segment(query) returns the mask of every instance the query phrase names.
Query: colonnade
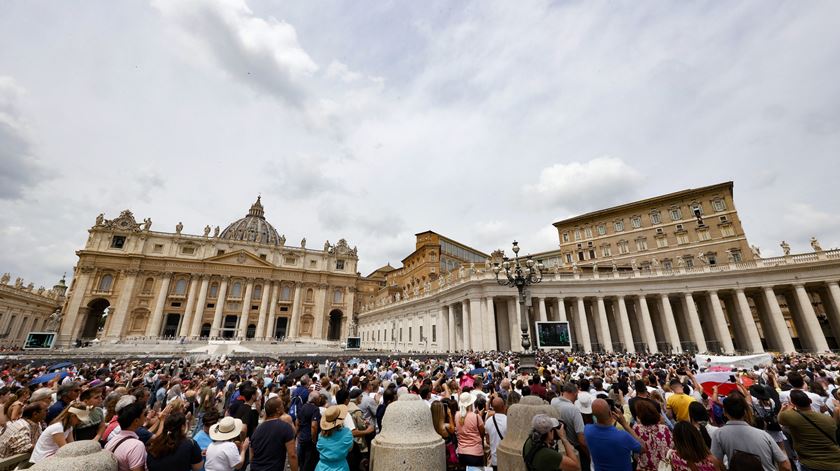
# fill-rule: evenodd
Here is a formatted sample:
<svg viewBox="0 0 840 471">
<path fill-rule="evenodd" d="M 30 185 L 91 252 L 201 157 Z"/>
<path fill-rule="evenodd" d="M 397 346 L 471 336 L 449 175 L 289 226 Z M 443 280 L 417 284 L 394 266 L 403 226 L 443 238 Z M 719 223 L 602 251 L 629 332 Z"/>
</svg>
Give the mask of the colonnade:
<svg viewBox="0 0 840 471">
<path fill-rule="evenodd" d="M 531 306 L 526 308 L 530 337 L 534 340 L 534 321 L 569 321 L 574 351 L 671 352 L 755 353 L 765 351 L 793 352 L 797 350 L 819 352 L 837 348 L 840 337 L 840 286 L 836 280 L 803 283 L 739 285 L 716 289 L 694 289 L 651 291 L 641 289 L 624 291 L 600 289 L 593 293 L 579 287 L 553 283 L 534 286 Z M 523 314 L 515 296 L 494 294 L 479 283 L 471 289 L 463 289 L 462 298 L 441 296 L 436 302 L 420 303 L 416 311 L 407 306 L 389 313 L 387 309 L 375 316 L 363 317 L 359 328 L 364 348 L 399 350 L 446 351 L 481 350 L 521 350 L 520 318 Z M 421 325 L 428 332 L 435 328 L 435 338 L 427 343 L 418 337 L 399 336 L 399 330 Z"/>
</svg>

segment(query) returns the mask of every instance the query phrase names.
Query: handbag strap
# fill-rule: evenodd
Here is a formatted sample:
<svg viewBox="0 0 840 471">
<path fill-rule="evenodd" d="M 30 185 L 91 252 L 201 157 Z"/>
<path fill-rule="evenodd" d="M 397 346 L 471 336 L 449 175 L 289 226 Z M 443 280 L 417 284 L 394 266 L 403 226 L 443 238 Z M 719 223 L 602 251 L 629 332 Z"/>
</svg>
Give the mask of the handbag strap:
<svg viewBox="0 0 840 471">
<path fill-rule="evenodd" d="M 836 445 L 835 439 L 831 437 L 828 433 L 821 428 L 809 418 L 800 411 L 795 409 L 794 409 L 798 414 L 808 422 L 829 440 L 831 443 Z"/>
<path fill-rule="evenodd" d="M 499 435 L 500 439 L 501 440 L 505 439 L 504 438 L 503 434 L 500 432 L 496 419 L 496 417 L 495 414 L 492 418 L 493 423 L 498 435 Z"/>
</svg>

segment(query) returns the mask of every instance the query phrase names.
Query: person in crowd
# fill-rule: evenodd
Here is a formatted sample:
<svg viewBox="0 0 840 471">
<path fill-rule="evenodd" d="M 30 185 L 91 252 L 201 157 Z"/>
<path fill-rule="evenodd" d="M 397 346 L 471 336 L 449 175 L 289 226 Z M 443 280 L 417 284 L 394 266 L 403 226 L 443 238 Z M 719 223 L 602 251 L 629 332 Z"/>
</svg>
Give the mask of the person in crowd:
<svg viewBox="0 0 840 471">
<path fill-rule="evenodd" d="M 348 393 L 346 390 L 340 390 L 336 395 L 336 400 L 348 407 L 348 413 L 346 426 L 350 429 L 354 439 L 354 445 L 348 457 L 348 465 L 353 469 L 359 469 L 362 465 L 369 458 L 370 444 L 369 440 L 375 430 L 373 423 L 367 421 L 363 418 L 363 414 L 359 407 L 363 394 L 361 388 L 356 388 Z"/>
<path fill-rule="evenodd" d="M 811 401 L 811 408 L 816 412 L 824 412 L 825 406 L 823 398 L 817 394 L 814 393 L 807 390 L 805 379 L 801 373 L 797 372 L 788 372 L 786 379 L 791 388 L 790 390 L 780 392 L 779 397 L 782 405 L 786 404 L 790 402 L 790 394 L 794 391 L 802 391 L 808 396 Z"/>
<path fill-rule="evenodd" d="M 651 398 L 647 386 L 644 381 L 640 379 L 634 383 L 634 387 L 635 395 L 628 400 L 628 407 L 633 421 L 636 422 L 636 412 L 635 405 L 641 401 L 648 401 L 653 403 L 659 413 L 662 414 L 662 409 L 659 403 Z"/>
<path fill-rule="evenodd" d="M 712 438 L 712 453 L 718 460 L 722 461 L 726 458 L 730 470 L 754 468 L 760 466 L 766 471 L 774 471 L 778 468 L 782 471 L 791 471 L 791 464 L 786 455 L 766 432 L 753 427 L 745 420 L 749 406 L 744 396 L 736 392 L 731 392 L 723 402 L 724 412 L 728 422 L 716 432 Z"/>
<path fill-rule="evenodd" d="M 47 413 L 46 422 L 51 423 L 67 406 L 78 398 L 81 391 L 79 384 L 75 382 L 70 382 L 59 387 L 57 393 L 58 400 L 49 407 Z"/>
<path fill-rule="evenodd" d="M 309 394 L 307 403 L 299 409 L 296 425 L 298 431 L 296 451 L 299 464 L 303 471 L 312 471 L 318 461 L 318 457 L 316 445 L 318 437 L 318 423 L 320 422 L 321 416 L 319 405 L 322 397 L 319 392 L 314 391 Z"/>
<path fill-rule="evenodd" d="M 295 421 L 297 418 L 298 409 L 308 402 L 308 397 L 310 392 L 309 388 L 311 381 L 310 377 L 307 375 L 303 375 L 300 379 L 300 384 L 290 393 L 290 400 L 289 413 Z"/>
<path fill-rule="evenodd" d="M 568 439 L 564 424 L 556 419 L 545 414 L 537 414 L 532 419 L 531 423 L 532 429 L 530 434 L 523 445 L 522 454 L 526 467 L 530 471 L 553 471 L 557 470 L 570 471 L 577 471 L 582 470 L 574 449 Z M 557 440 L 561 443 L 564 451 L 562 453 L 557 450 Z"/>
<path fill-rule="evenodd" d="M 396 389 L 391 385 L 385 389 L 382 395 L 382 403 L 377 407 L 376 416 L 376 423 L 377 433 L 382 430 L 382 420 L 386 411 L 387 407 L 397 399 Z"/>
<path fill-rule="evenodd" d="M 351 431 L 344 424 L 348 414 L 346 406 L 342 405 L 329 406 L 322 415 L 320 422 L 321 433 L 316 444 L 320 459 L 314 471 L 351 471 L 346 459 L 353 445 L 353 437 Z"/>
<path fill-rule="evenodd" d="M 147 455 L 145 444 L 139 439 L 136 432 L 143 424 L 145 408 L 143 403 L 131 402 L 120 408 L 117 414 L 117 419 L 120 429 L 108 442 L 104 449 L 113 453 L 118 465 L 118 471 L 145 471 Z"/>
<path fill-rule="evenodd" d="M 788 430 L 793 439 L 793 447 L 799 458 L 801 471 L 831 471 L 840 470 L 840 447 L 837 443 L 837 425 L 831 417 L 823 413 L 815 412 L 812 408 L 811 398 L 803 390 L 792 390 L 789 395 L 789 402 L 784 405 L 778 417 L 778 422 Z"/>
<path fill-rule="evenodd" d="M 37 402 L 24 407 L 20 419 L 6 424 L 4 432 L 0 437 L 0 459 L 4 459 L 19 454 L 30 453 L 39 439 L 41 434 L 41 422 L 45 419 L 46 413 L 46 408 L 41 403 Z"/>
<path fill-rule="evenodd" d="M 575 404 L 578 400 L 579 390 L 576 384 L 570 381 L 562 384 L 560 388 L 560 396 L 556 397 L 551 400 L 551 405 L 555 407 L 559 413 L 559 419 L 563 424 L 569 441 L 578 453 L 580 460 L 582 469 L 588 469 L 590 462 L 589 455 L 584 435 L 584 423 L 582 414 Z"/>
<path fill-rule="evenodd" d="M 684 392 L 684 384 L 677 378 L 673 378 L 669 384 L 672 394 L 666 399 L 667 409 L 671 418 L 676 421 L 689 421 L 688 409 L 690 404 L 696 400 Z"/>
<path fill-rule="evenodd" d="M 674 450 L 668 454 L 673 471 L 726 471 L 722 464 L 722 462 L 711 453 L 703 438 L 697 428 L 690 423 L 684 422 L 679 422 L 674 426 L 673 439 Z"/>
<path fill-rule="evenodd" d="M 102 408 L 103 400 L 101 388 L 91 388 L 83 390 L 79 397 L 82 402 L 86 405 L 89 412 L 88 419 L 74 429 L 74 440 L 98 440 L 105 427 L 104 416 L 104 412 Z"/>
<path fill-rule="evenodd" d="M 182 413 L 176 412 L 167 417 L 163 426 L 163 433 L 152 438 L 148 446 L 147 465 L 147 471 L 181 471 L 200 470 L 203 465 L 202 450 L 196 442 L 186 436 L 187 426 L 186 416 Z"/>
<path fill-rule="evenodd" d="M 205 411 L 202 423 L 202 430 L 193 436 L 193 440 L 196 442 L 200 449 L 202 454 L 202 468 L 203 470 L 204 457 L 206 450 L 212 442 L 212 440 L 209 435 L 210 428 L 218 422 L 220 417 L 218 411 L 212 408 Z"/>
<path fill-rule="evenodd" d="M 247 437 L 237 444 L 234 440 L 239 440 L 243 435 L 244 424 L 240 419 L 228 416 L 223 418 L 216 424 L 210 428 L 210 437 L 213 441 L 206 450 L 204 467 L 206 471 L 230 471 L 242 469 L 244 465 L 250 442 Z"/>
<path fill-rule="evenodd" d="M 10 395 L 4 409 L 7 411 L 7 420 L 12 421 L 18 420 L 21 417 L 23 408 L 27 403 L 32 392 L 27 388 L 21 387 L 16 390 L 14 394 Z"/>
<path fill-rule="evenodd" d="M 459 412 L 454 416 L 458 443 L 457 453 L 459 458 L 459 463 L 464 466 L 484 466 L 484 448 L 483 446 L 485 431 L 484 423 L 481 418 L 474 410 L 474 405 L 476 397 L 466 392 L 462 392 L 458 397 Z"/>
<path fill-rule="evenodd" d="M 293 426 L 280 418 L 283 414 L 282 401 L 278 398 L 273 398 L 266 401 L 265 410 L 265 420 L 259 425 L 251 436 L 250 451 L 250 471 L 274 471 L 284 470 L 287 457 L 290 471 L 298 471 L 298 460 L 295 443 L 295 430 Z M 310 395 L 310 399 L 317 394 L 313 392 Z"/>
<path fill-rule="evenodd" d="M 501 397 L 495 396 L 491 399 L 492 414 L 486 420 L 485 425 L 486 435 L 490 450 L 490 464 L 494 471 L 498 471 L 497 460 L 497 450 L 500 443 L 504 438 L 507 433 L 507 409 L 504 401 Z"/>
<path fill-rule="evenodd" d="M 702 403 L 696 401 L 689 404 L 689 417 L 692 425 L 697 428 L 704 442 L 708 448 L 711 448 L 712 437 L 719 428 L 709 424 L 709 413 L 706 407 L 704 407 Z"/>
<path fill-rule="evenodd" d="M 584 435 L 595 471 L 608 470 L 632 471 L 631 454 L 642 454 L 645 450 L 645 445 L 628 424 L 623 414 L 615 409 L 611 409 L 609 403 L 603 399 L 596 399 L 592 404 L 592 413 L 595 423 L 586 425 Z M 619 430 L 614 426 L 617 422 L 623 430 Z"/>
<path fill-rule="evenodd" d="M 51 424 L 43 430 L 36 443 L 29 461 L 35 464 L 47 459 L 52 456 L 63 446 L 73 441 L 73 428 L 88 419 L 89 413 L 84 403 L 78 402 L 73 402 L 68 405 L 56 416 Z"/>
<path fill-rule="evenodd" d="M 660 412 L 656 409 L 655 402 L 648 400 L 642 400 L 635 403 L 636 408 L 637 420 L 632 429 L 644 445 L 644 452 L 640 454 L 636 471 L 657 471 L 660 461 L 666 459 L 667 452 L 672 448 L 672 437 L 670 429 L 662 423 Z"/>
</svg>

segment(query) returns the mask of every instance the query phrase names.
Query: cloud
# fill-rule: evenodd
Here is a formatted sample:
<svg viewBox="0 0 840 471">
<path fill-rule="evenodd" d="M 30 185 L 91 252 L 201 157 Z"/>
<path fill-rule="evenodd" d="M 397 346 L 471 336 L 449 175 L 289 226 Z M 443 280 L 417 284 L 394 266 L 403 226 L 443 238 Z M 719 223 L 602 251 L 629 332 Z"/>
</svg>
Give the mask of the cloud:
<svg viewBox="0 0 840 471">
<path fill-rule="evenodd" d="M 20 111 L 17 105 L 18 101 L 25 91 L 10 77 L 0 76 L 0 199 L 8 199 L 12 200 L 21 198 L 26 190 L 38 184 L 42 179 L 47 177 L 48 173 L 39 163 L 33 154 L 31 141 Z"/>
<path fill-rule="evenodd" d="M 232 77 L 261 92 L 267 93 L 292 105 L 301 106 L 307 99 L 306 81 L 317 71 L 318 66 L 299 43 L 295 28 L 287 22 L 271 17 L 266 19 L 256 16 L 243 0 L 181 1 L 153 0 L 152 5 L 167 19 L 175 23 L 182 31 L 190 36 L 202 51 L 212 57 L 221 68 Z"/>
<path fill-rule="evenodd" d="M 630 197 L 635 194 L 642 179 L 641 173 L 620 159 L 612 157 L 599 157 L 586 162 L 576 162 L 555 164 L 541 170 L 537 183 L 525 185 L 525 191 L 528 195 L 536 198 L 545 204 L 575 211 L 605 207 Z"/>
<path fill-rule="evenodd" d="M 265 172 L 271 183 L 271 187 L 273 191 L 285 197 L 300 200 L 305 200 L 334 195 L 340 195 L 349 192 L 344 182 L 333 176 L 335 168 L 335 162 L 325 159 L 320 159 L 308 154 L 298 154 L 292 157 L 287 157 L 274 161 L 266 162 L 264 166 Z"/>
</svg>

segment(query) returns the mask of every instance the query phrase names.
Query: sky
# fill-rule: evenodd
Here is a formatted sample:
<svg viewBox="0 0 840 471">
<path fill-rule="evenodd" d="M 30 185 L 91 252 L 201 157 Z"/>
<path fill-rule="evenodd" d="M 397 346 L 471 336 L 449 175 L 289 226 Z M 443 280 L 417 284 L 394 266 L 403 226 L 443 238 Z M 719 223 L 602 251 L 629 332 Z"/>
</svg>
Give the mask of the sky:
<svg viewBox="0 0 840 471">
<path fill-rule="evenodd" d="M 807 240 L 815 235 L 826 249 L 840 246 L 840 27 L 840 2 L 746 1 L 721 2 L 439 1 L 307 1 L 229 0 L 77 1 L 3 0 L 0 7 L 0 271 L 49 287 L 72 268 L 98 213 L 114 219 L 124 208 L 153 221 L 152 230 L 171 231 L 182 221 L 185 233 L 200 234 L 206 224 L 223 227 L 244 215 L 259 193 L 268 219 L 294 246 L 304 236 L 314 248 L 344 238 L 358 249 L 363 275 L 388 262 L 395 266 L 414 249 L 414 234 L 430 229 L 484 251 L 507 249 L 515 238 L 525 253 L 552 250 L 560 241 L 551 223 L 571 216 L 646 197 L 733 180 L 736 204 L 749 240 L 767 256 L 780 255 L 779 241 L 787 240 L 795 252 L 811 251 Z"/>
</svg>

